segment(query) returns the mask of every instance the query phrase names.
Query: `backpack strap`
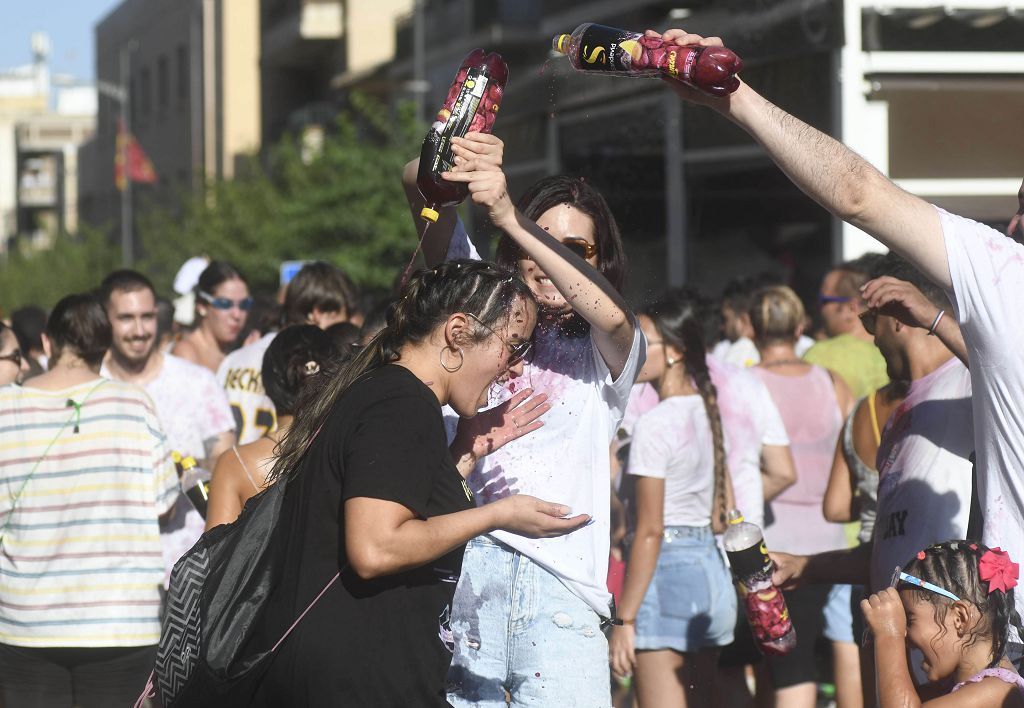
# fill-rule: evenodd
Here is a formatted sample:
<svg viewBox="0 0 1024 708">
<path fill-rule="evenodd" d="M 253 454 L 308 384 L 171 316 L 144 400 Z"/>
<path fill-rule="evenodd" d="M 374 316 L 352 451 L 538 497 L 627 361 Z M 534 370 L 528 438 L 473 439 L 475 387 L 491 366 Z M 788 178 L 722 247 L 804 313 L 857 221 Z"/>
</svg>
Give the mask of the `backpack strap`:
<svg viewBox="0 0 1024 708">
<path fill-rule="evenodd" d="M 293 623 L 284 633 L 271 650 L 271 653 L 275 652 L 280 645 L 295 628 L 312 608 L 327 591 L 340 577 L 340 570 L 327 584 Z"/>
</svg>

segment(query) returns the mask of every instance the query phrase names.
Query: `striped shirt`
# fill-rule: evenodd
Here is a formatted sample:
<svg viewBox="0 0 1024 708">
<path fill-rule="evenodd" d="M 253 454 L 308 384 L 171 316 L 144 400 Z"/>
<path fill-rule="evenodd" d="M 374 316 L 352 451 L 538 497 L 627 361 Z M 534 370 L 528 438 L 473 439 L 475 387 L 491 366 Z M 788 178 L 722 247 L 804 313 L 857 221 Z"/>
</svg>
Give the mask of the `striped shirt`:
<svg viewBox="0 0 1024 708">
<path fill-rule="evenodd" d="M 163 571 L 158 516 L 172 507 L 179 492 L 178 480 L 151 400 L 140 388 L 126 383 L 99 379 L 54 392 L 10 385 L 0 388 L 0 643 L 29 647 L 99 647 L 156 645 L 160 635 L 159 606 Z"/>
</svg>

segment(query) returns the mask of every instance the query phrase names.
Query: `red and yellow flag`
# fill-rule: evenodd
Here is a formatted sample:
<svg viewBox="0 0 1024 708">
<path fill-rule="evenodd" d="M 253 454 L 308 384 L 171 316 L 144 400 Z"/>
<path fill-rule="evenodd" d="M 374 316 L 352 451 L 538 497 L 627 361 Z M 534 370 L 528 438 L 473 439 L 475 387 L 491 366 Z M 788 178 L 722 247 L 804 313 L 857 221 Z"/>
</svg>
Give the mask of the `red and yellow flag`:
<svg viewBox="0 0 1024 708">
<path fill-rule="evenodd" d="M 125 187 L 125 157 L 127 156 L 129 174 L 132 182 L 152 184 L 158 180 L 152 164 L 135 137 L 126 131 L 122 122 L 118 121 L 115 156 L 115 182 L 118 190 L 123 191 Z"/>
</svg>

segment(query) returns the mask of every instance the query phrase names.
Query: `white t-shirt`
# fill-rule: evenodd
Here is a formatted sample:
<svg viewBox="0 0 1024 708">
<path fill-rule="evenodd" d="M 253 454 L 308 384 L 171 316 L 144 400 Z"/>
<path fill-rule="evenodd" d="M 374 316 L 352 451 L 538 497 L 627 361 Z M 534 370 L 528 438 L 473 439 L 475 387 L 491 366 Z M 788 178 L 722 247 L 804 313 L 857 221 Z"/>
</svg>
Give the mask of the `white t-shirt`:
<svg viewBox="0 0 1024 708">
<path fill-rule="evenodd" d="M 638 476 L 663 479 L 665 483 L 664 496 L 664 525 L 701 527 L 709 525 L 714 484 L 714 451 L 711 431 L 703 401 L 700 395 L 671 396 L 638 418 L 634 426 L 629 455 L 629 473 Z"/>
<path fill-rule="evenodd" d="M 532 358 L 525 364 L 523 376 L 508 381 L 500 397 L 489 401 L 494 406 L 525 387 L 547 394 L 551 407 L 540 429 L 510 443 L 483 459 L 468 479 L 480 505 L 519 492 L 570 506 L 573 514 L 591 514 L 592 523 L 566 536 L 546 539 L 532 539 L 499 530 L 491 535 L 544 567 L 602 616 L 608 616 L 611 597 L 606 585 L 610 537 L 610 444 L 623 416 L 632 385 L 646 357 L 646 341 L 637 325 L 625 368 L 615 380 L 589 336 L 576 339 L 560 337 L 555 331 L 537 328 Z M 463 227 L 457 225 L 449 249 L 449 258 L 476 256 Z"/>
<path fill-rule="evenodd" d="M 238 433 L 238 444 L 242 445 L 256 441 L 276 426 L 276 415 L 274 405 L 264 390 L 261 374 L 264 354 L 275 336 L 276 332 L 265 335 L 260 339 L 227 355 L 218 368 L 216 379 L 226 392 Z"/>
<path fill-rule="evenodd" d="M 711 351 L 712 355 L 722 362 L 745 368 L 760 364 L 760 354 L 754 342 L 749 337 L 742 337 L 734 342 L 724 339 L 715 344 Z M 810 347 L 815 344 L 815 340 L 805 335 L 801 335 L 795 345 L 795 351 L 798 357 L 802 357 Z"/>
<path fill-rule="evenodd" d="M 176 356 L 164 353 L 162 368 L 157 376 L 143 387 L 152 399 L 166 437 L 168 450 L 200 460 L 206 456 L 205 442 L 225 432 L 234 430 L 235 426 L 225 393 L 209 370 Z M 198 540 L 204 530 L 205 521 L 183 494 L 179 494 L 172 513 L 161 523 L 161 538 L 165 569 L 165 586 L 176 561 Z M 105 365 L 100 374 L 111 377 Z M 211 468 L 215 461 L 207 461 Z"/>
<path fill-rule="evenodd" d="M 983 542 L 990 547 L 997 546 L 1008 552 L 1014 563 L 1024 560 L 1024 315 L 1020 309 L 1024 293 L 1024 246 L 988 226 L 947 213 L 939 209 L 953 289 L 951 294 L 969 354 L 977 461 L 978 496 L 984 519 Z M 1024 591 L 1015 594 L 1017 611 L 1024 614 Z"/>
<path fill-rule="evenodd" d="M 764 527 L 764 497 L 761 458 L 763 446 L 789 446 L 789 440 L 783 420 L 766 386 L 753 371 L 719 361 L 709 355 L 706 359 L 711 378 L 718 392 L 718 404 L 726 442 L 727 461 L 734 489 L 735 504 L 748 522 Z"/>
<path fill-rule="evenodd" d="M 906 398 L 892 414 L 883 431 L 877 459 L 879 470 L 878 507 L 873 539 L 871 586 L 873 593 L 888 586 L 895 566 L 905 566 L 916 553 L 933 544 L 965 537 L 969 519 L 972 485 L 972 465 L 969 458 L 974 449 L 970 372 L 954 357 L 933 372 L 911 383 Z"/>
</svg>

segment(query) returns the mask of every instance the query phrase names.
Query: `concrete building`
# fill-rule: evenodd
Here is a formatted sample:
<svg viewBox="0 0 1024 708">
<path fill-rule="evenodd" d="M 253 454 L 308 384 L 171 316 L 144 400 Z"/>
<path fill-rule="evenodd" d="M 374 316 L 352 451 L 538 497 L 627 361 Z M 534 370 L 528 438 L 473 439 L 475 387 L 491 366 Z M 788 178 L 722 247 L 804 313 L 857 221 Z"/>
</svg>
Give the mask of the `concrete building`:
<svg viewBox="0 0 1024 708">
<path fill-rule="evenodd" d="M 261 55 L 263 111 L 263 138 L 265 143 L 275 142 L 286 132 L 298 134 L 308 131 L 316 132 L 333 121 L 346 88 L 354 83 L 369 89 L 367 79 L 394 57 L 396 36 L 394 30 L 396 20 L 412 11 L 414 0 L 260 0 L 262 30 Z"/>
<path fill-rule="evenodd" d="M 49 247 L 58 233 L 76 231 L 78 223 L 78 184 L 77 152 L 79 145 L 89 139 L 95 128 L 96 96 L 94 87 L 76 85 L 64 77 L 51 77 L 48 67 L 49 41 L 44 34 L 32 36 L 33 63 L 0 72 L 0 255 L 12 248 L 37 249 Z"/>
<path fill-rule="evenodd" d="M 259 71 L 259 4 L 251 0 L 124 0 L 96 25 L 96 74 L 101 95 L 96 140 L 82 151 L 83 171 L 90 175 L 84 217 L 92 224 L 116 228 L 121 222 L 121 199 L 114 183 L 114 162 L 118 121 L 122 114 L 122 100 L 126 100 L 129 127 L 154 165 L 159 182 L 155 185 L 135 185 L 132 200 L 136 213 L 150 201 L 167 206 L 177 205 L 179 195 L 198 188 L 207 179 L 232 178 L 242 157 L 259 150 L 261 127 Z"/>
<path fill-rule="evenodd" d="M 816 291 L 819 274 L 828 264 L 879 247 L 874 240 L 833 218 L 796 189 L 748 136 L 708 110 L 683 105 L 658 81 L 577 75 L 563 59 L 549 55 L 550 37 L 589 21 L 638 30 L 679 26 L 707 35 L 720 35 L 745 60 L 744 79 L 778 105 L 854 147 L 909 190 L 956 212 L 998 225 L 1015 211 L 1024 147 L 1024 7 L 1018 1 L 960 0 L 939 5 L 925 0 L 723 0 L 588 2 L 580 0 L 427 0 L 423 64 L 430 113 L 442 99 L 461 57 L 476 45 L 501 52 L 510 64 L 510 77 L 496 130 L 506 143 L 506 166 L 514 196 L 540 176 L 562 172 L 585 177 L 603 192 L 620 221 L 630 260 L 628 291 L 635 299 L 670 284 L 689 282 L 716 294 L 728 276 L 768 269 L 785 272 L 806 297 Z M 408 17 L 397 28 L 396 57 L 385 72 L 392 85 L 416 74 L 414 22 Z M 486 252 L 489 234 L 477 230 L 478 245 Z"/>
</svg>

